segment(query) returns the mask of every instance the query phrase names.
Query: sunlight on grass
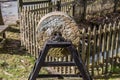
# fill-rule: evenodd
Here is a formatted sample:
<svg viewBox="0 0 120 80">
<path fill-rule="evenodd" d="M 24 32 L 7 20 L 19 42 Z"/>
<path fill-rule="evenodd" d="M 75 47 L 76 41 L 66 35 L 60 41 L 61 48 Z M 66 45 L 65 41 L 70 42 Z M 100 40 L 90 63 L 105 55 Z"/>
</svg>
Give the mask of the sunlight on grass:
<svg viewBox="0 0 120 80">
<path fill-rule="evenodd" d="M 19 31 L 19 27 L 13 25 L 11 26 L 10 27 L 7 32 L 7 41 L 4 47 L 3 45 L 0 49 L 0 80 L 2 79 L 3 80 L 28 80 L 28 77 L 30 73 L 31 72 L 35 61 L 34 57 L 30 56 L 21 46 L 20 48 L 20 40 Z M 41 73 L 47 73 L 46 70 L 42 69 Z"/>
</svg>

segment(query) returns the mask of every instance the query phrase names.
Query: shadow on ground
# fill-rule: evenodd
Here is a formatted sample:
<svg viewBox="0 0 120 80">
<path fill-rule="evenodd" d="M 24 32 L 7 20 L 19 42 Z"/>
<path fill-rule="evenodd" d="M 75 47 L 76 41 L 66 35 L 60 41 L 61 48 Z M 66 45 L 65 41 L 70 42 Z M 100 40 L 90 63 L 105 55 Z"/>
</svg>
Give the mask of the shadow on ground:
<svg viewBox="0 0 120 80">
<path fill-rule="evenodd" d="M 20 30 L 12 27 L 10 27 L 9 26 L 8 31 L 16 33 L 20 33 Z"/>
<path fill-rule="evenodd" d="M 11 25 L 10 24 L 8 30 L 7 28 L 6 36 L 7 36 L 6 40 L 3 45 L 0 45 L 0 54 L 8 54 L 15 55 L 13 54 L 18 55 L 25 55 L 27 52 L 24 47 L 21 47 L 20 38 L 20 31 L 18 25 L 14 24 Z"/>
</svg>

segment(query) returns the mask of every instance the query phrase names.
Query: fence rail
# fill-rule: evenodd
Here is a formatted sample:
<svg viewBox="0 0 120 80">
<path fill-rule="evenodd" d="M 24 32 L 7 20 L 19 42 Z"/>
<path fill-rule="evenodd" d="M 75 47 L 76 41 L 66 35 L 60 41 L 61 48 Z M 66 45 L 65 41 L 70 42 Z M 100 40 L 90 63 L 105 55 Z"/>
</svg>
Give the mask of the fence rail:
<svg viewBox="0 0 120 80">
<path fill-rule="evenodd" d="M 108 24 L 100 25 L 98 30 L 95 26 L 93 30 L 89 27 L 85 31 L 85 29 L 80 30 L 81 34 L 81 41 L 82 43 L 80 47 L 80 52 L 85 63 L 92 76 L 97 77 L 101 76 L 104 74 L 108 74 L 109 72 L 113 72 L 114 68 L 115 67 L 119 67 L 120 59 L 119 48 L 120 48 L 119 44 L 120 44 L 119 40 L 120 38 L 120 21 L 118 18 L 118 20 Z M 82 16 L 84 8 L 82 5 L 78 4 L 77 4 L 76 0 L 56 0 L 55 2 L 51 2 L 51 0 L 47 1 L 48 0 L 44 1 L 37 0 L 34 2 L 27 2 L 20 0 L 19 1 L 19 12 L 20 24 L 21 38 L 21 42 L 22 46 L 25 46 L 29 53 L 37 58 L 39 50 L 39 48 L 37 44 L 36 31 L 36 27 L 41 17 L 50 12 L 59 10 L 63 12 L 65 12 L 71 16 L 74 17 L 77 15 L 80 16 Z M 97 3 L 91 4 L 88 4 L 86 11 L 87 16 L 92 14 L 92 15 L 96 13 L 100 13 L 102 14 L 105 9 L 113 11 L 114 9 L 114 3 L 112 3 L 109 5 L 102 7 L 101 2 Z M 76 67 L 53 67 L 53 69 L 60 73 L 65 74 L 69 74 L 78 73 Z M 72 60 L 70 56 L 60 58 L 56 58 L 48 56 L 47 61 L 70 61 Z M 87 43 L 86 41 L 87 38 Z"/>
</svg>

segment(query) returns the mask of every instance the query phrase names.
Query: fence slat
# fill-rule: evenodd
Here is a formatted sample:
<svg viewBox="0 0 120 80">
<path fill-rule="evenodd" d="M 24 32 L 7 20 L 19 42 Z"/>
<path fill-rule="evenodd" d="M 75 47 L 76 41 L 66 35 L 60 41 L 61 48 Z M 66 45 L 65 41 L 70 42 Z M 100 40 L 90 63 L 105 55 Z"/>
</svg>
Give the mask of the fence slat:
<svg viewBox="0 0 120 80">
<path fill-rule="evenodd" d="M 94 27 L 93 32 L 93 37 L 94 35 L 93 40 L 94 42 L 93 47 L 92 60 L 92 76 L 94 76 L 95 75 L 94 70 L 95 64 L 96 60 L 95 62 L 96 49 L 96 27 Z"/>
<path fill-rule="evenodd" d="M 111 37 L 111 22 L 107 27 L 106 33 L 107 32 L 108 33 L 107 36 L 107 40 L 106 53 L 106 64 L 105 73 L 108 73 L 109 66 L 108 68 L 109 58 L 110 50 L 111 40 L 110 35 Z"/>
<path fill-rule="evenodd" d="M 97 66 L 98 73 L 97 71 L 98 75 L 100 75 L 99 71 L 100 72 L 99 70 L 101 66 L 99 65 L 102 64 L 101 59 L 101 54 L 100 56 L 102 44 L 100 43 L 102 43 L 101 40 L 102 42 L 101 37 L 102 33 L 101 35 L 102 31 L 102 26 L 100 24 L 99 28 L 98 33 L 97 37 L 98 35 L 97 40 L 97 62 L 98 68 Z"/>
<path fill-rule="evenodd" d="M 102 58 L 103 64 L 105 64 L 105 58 L 106 46 L 106 29 L 107 25 L 105 24 L 103 28 L 103 35 L 102 44 L 103 42 L 102 47 Z M 104 70 L 105 66 L 104 68 L 105 65 L 103 65 L 102 68 L 102 73 L 104 73 Z"/>
<path fill-rule="evenodd" d="M 87 60 L 87 68 L 89 71 L 90 65 L 89 67 L 90 63 L 90 59 L 91 49 L 91 30 L 89 26 L 88 31 L 88 46 L 87 57 L 86 56 Z"/>
<path fill-rule="evenodd" d="M 85 40 L 85 29 L 83 29 L 82 32 L 82 58 L 84 64 L 85 62 L 86 53 Z"/>
</svg>

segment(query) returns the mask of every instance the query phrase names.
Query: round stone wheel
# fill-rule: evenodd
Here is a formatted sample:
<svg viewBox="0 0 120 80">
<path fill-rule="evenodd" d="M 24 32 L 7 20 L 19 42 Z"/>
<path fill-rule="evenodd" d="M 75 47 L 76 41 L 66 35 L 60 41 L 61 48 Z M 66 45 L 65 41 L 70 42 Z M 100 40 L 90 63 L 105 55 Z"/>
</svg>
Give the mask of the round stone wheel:
<svg viewBox="0 0 120 80">
<path fill-rule="evenodd" d="M 62 36 L 66 39 L 71 41 L 74 45 L 77 49 L 78 48 L 80 40 L 80 34 L 79 29 L 76 23 L 70 16 L 65 13 L 57 11 L 56 12 L 52 12 L 47 14 L 43 17 L 41 19 L 39 22 L 37 27 L 36 30 L 37 45 L 40 49 L 41 51 L 43 47 L 43 46 L 47 40 L 51 39 L 52 36 L 54 32 L 61 32 Z M 57 57 L 61 57 L 69 55 L 68 51 L 64 48 L 65 49 L 61 48 L 51 48 L 48 54 L 51 56 Z"/>
</svg>

